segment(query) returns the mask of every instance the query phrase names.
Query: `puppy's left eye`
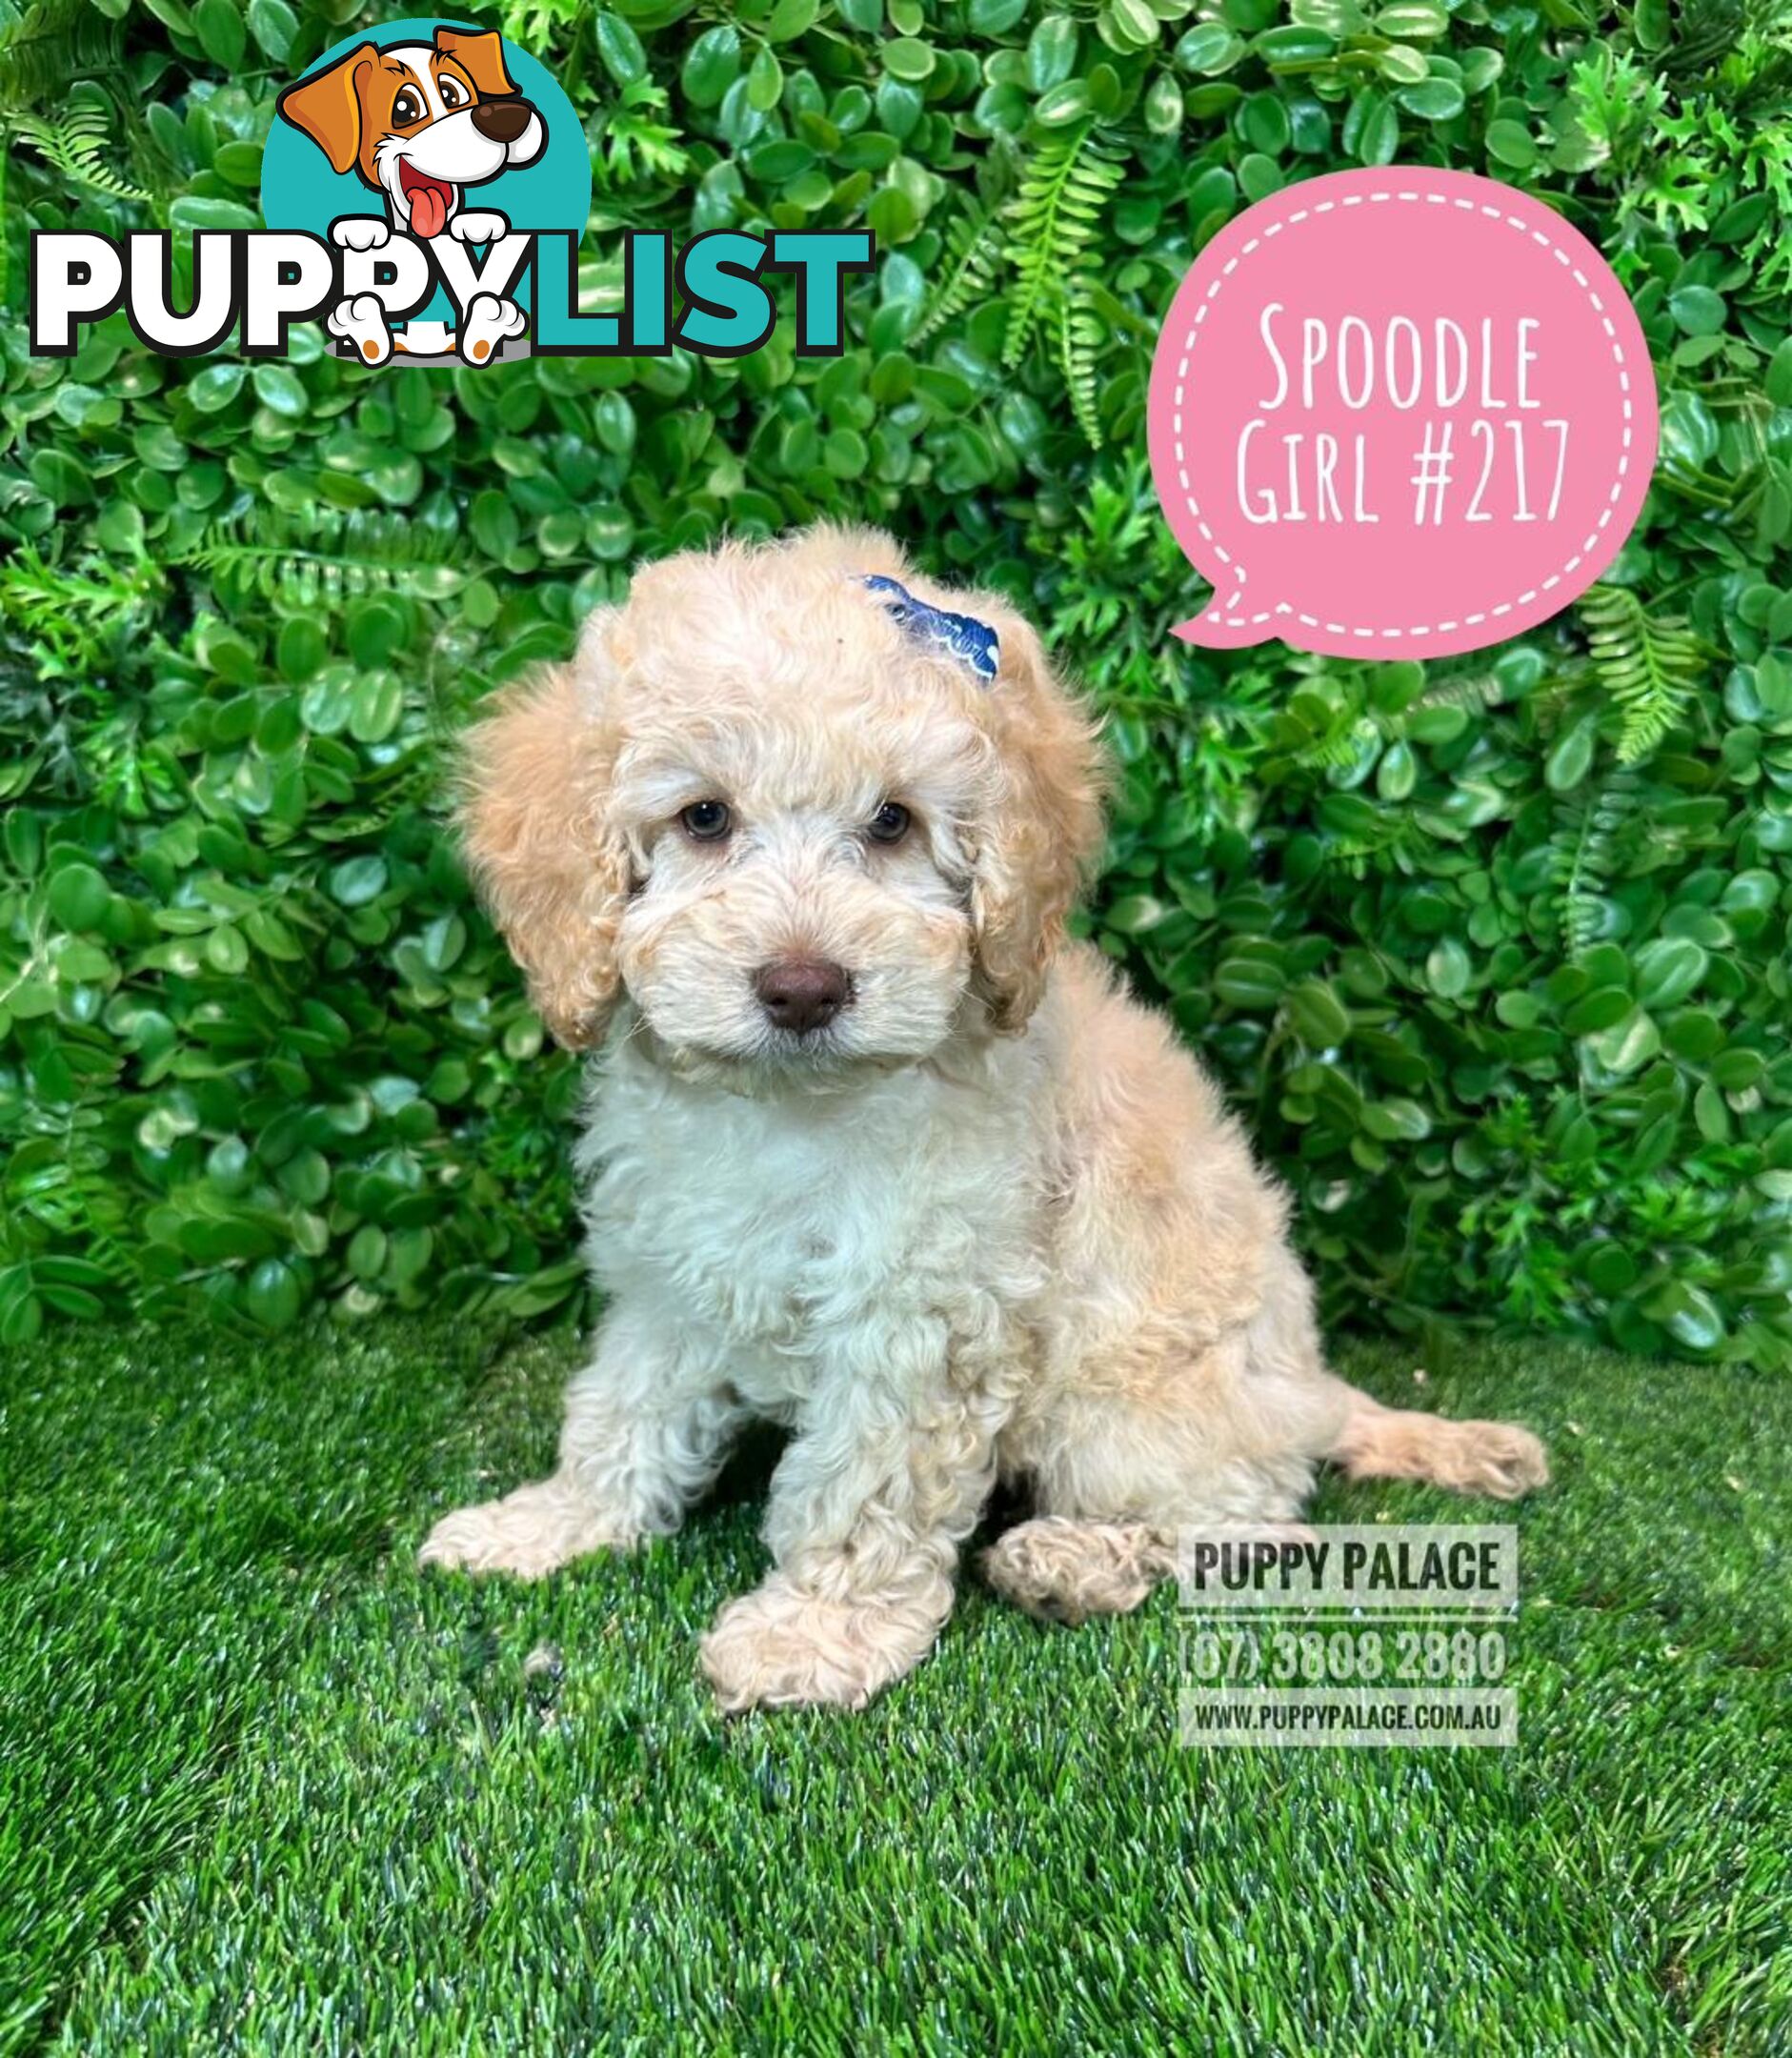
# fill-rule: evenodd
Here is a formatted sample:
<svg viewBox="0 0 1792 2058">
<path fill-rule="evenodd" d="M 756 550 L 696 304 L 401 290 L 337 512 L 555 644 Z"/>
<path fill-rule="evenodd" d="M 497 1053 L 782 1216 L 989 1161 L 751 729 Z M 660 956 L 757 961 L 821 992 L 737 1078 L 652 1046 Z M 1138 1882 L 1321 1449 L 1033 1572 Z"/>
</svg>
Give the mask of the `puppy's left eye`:
<svg viewBox="0 0 1792 2058">
<path fill-rule="evenodd" d="M 695 840 L 708 842 L 720 840 L 729 835 L 732 825 L 732 813 L 725 803 L 715 799 L 704 799 L 689 805 L 680 812 L 679 819 L 687 834 Z"/>
<path fill-rule="evenodd" d="M 895 801 L 885 801 L 867 825 L 866 832 L 871 840 L 885 845 L 893 845 L 901 841 L 908 832 L 912 819 L 909 810 Z"/>
<path fill-rule="evenodd" d="M 470 96 L 458 81 L 452 77 L 445 75 L 438 80 L 438 87 L 445 107 L 451 111 L 467 104 Z"/>
</svg>

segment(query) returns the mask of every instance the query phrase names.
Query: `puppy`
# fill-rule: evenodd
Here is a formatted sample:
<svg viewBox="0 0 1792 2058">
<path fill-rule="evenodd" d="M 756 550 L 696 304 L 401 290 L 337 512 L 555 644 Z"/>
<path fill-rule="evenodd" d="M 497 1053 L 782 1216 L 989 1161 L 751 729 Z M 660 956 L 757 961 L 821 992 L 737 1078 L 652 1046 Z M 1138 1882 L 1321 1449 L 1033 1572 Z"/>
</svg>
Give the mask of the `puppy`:
<svg viewBox="0 0 1792 2058">
<path fill-rule="evenodd" d="M 394 229 L 427 241 L 442 234 L 469 244 L 485 244 L 508 232 L 510 223 L 500 212 L 463 210 L 464 191 L 537 161 L 546 148 L 546 126 L 534 106 L 519 95 L 507 71 L 498 34 L 438 28 L 431 44 L 362 45 L 324 71 L 285 90 L 276 100 L 277 112 L 317 143 L 338 174 L 353 170 L 363 185 L 384 196 L 384 216 L 347 216 L 332 224 L 332 239 L 344 248 L 365 251 L 384 247 Z M 377 298 L 363 293 L 347 300 L 329 317 L 329 327 L 372 361 L 383 360 L 393 346 Z M 513 302 L 484 294 L 493 307 L 470 310 L 469 329 L 477 329 L 481 360 L 506 336 L 520 333 L 525 317 Z M 413 324 L 413 348 L 435 350 L 453 343 L 436 334 L 439 325 Z"/>
<path fill-rule="evenodd" d="M 600 1047 L 577 1163 L 588 1188 L 589 1260 L 608 1304 L 591 1362 L 570 1388 L 554 1475 L 437 1523 L 423 1562 L 531 1576 L 675 1528 L 749 1416 L 789 1426 L 764 1528 L 775 1565 L 758 1589 L 725 1605 L 701 1648 L 720 1705 L 862 1704 L 926 1656 L 952 1608 L 956 1556 L 999 1476 L 1024 1485 L 1035 1510 L 987 1553 L 986 1577 L 1023 1608 L 1063 1621 L 1133 1608 L 1173 1569 L 1178 1523 L 1290 1522 L 1321 1463 L 1508 1498 L 1546 1480 L 1543 1449 L 1526 1429 L 1388 1410 L 1327 1373 L 1306 1280 L 1285 1239 L 1287 1207 L 1195 1061 L 1064 921 L 1102 837 L 1093 728 L 1014 609 L 992 595 L 951 596 L 911 570 L 886 536 L 820 528 L 781 543 L 677 555 L 637 575 L 625 606 L 592 618 L 573 663 L 508 695 L 472 736 L 464 829 L 473 869 L 553 1033 L 569 1046 Z"/>
</svg>

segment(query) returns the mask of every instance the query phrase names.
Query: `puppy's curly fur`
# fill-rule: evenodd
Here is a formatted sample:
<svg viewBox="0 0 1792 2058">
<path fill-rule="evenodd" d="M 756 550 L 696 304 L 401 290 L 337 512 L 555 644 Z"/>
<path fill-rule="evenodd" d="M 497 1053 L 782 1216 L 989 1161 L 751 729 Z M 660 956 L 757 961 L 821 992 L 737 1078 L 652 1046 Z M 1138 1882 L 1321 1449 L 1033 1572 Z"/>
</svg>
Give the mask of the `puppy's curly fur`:
<svg viewBox="0 0 1792 2058">
<path fill-rule="evenodd" d="M 1093 725 L 1054 676 L 1034 632 L 1001 599 L 933 587 L 884 535 L 819 528 L 780 543 L 679 555 L 638 574 L 625 606 L 592 619 L 573 663 L 506 696 L 471 736 L 464 832 L 474 874 L 559 1040 L 597 1048 L 579 1166 L 588 1185 L 589 1260 L 608 1303 L 590 1366 L 572 1382 L 555 1474 L 436 1523 L 425 1562 L 531 1575 L 675 1527 L 750 1415 L 790 1426 L 764 1528 L 775 1566 L 760 1588 L 724 1607 L 702 1649 L 720 1705 L 862 1704 L 926 1656 L 951 1608 L 956 1558 L 998 1475 L 1023 1483 L 1037 1511 L 986 1554 L 988 1579 L 1024 1608 L 1063 1620 L 1133 1607 L 1172 1570 L 1178 1523 L 1294 1519 L 1319 1462 L 1509 1497 L 1546 1478 L 1542 1448 L 1525 1429 L 1386 1410 L 1326 1372 L 1305 1278 L 1285 1239 L 1286 1206 L 1194 1060 L 1063 925 L 1102 832 Z M 990 686 L 907 637 L 861 581 L 880 572 L 999 631 L 1000 673 Z M 795 959 L 835 967 L 845 1000 L 805 1034 L 761 1003 L 761 969 Z"/>
</svg>

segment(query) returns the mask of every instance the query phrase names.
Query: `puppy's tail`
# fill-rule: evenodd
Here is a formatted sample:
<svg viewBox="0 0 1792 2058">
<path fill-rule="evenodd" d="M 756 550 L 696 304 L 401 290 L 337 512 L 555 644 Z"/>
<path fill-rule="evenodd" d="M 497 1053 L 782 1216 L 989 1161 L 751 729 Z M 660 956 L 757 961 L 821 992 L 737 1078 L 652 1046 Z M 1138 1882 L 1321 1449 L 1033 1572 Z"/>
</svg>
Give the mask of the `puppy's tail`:
<svg viewBox="0 0 1792 2058">
<path fill-rule="evenodd" d="M 1355 1389 L 1346 1387 L 1347 1404 L 1342 1423 L 1326 1456 L 1351 1478 L 1388 1478 L 1424 1481 L 1463 1493 L 1513 1500 L 1549 1482 L 1545 1448 L 1535 1435 L 1520 1425 L 1482 1421 L 1455 1422 L 1428 1414 L 1389 1408 Z"/>
</svg>

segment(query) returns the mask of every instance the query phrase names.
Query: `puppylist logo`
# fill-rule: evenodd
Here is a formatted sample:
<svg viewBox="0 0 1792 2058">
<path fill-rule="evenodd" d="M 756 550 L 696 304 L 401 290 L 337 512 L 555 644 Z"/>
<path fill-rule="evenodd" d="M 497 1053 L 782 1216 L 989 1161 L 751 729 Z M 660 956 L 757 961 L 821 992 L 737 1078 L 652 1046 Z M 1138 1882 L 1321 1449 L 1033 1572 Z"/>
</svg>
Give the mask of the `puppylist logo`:
<svg viewBox="0 0 1792 2058">
<path fill-rule="evenodd" d="M 485 366 L 526 355 L 749 354 L 768 342 L 777 315 L 764 272 L 795 274 L 796 353 L 836 356 L 843 348 L 845 275 L 871 268 L 874 241 L 867 232 L 706 232 L 675 251 L 667 235 L 637 232 L 622 237 L 623 305 L 595 313 L 577 307 L 578 245 L 591 209 L 589 145 L 572 103 L 543 65 L 496 32 L 459 21 L 409 17 L 333 45 L 280 93 L 263 158 L 261 232 L 195 232 L 186 307 L 175 306 L 176 248 L 170 232 L 37 232 L 30 240 L 30 325 L 32 355 L 72 355 L 84 329 L 122 309 L 141 343 L 167 355 L 193 356 L 220 350 L 234 330 L 242 355 L 284 355 L 291 323 L 321 320 L 340 354 L 362 363 Z"/>
<path fill-rule="evenodd" d="M 400 24 L 381 41 L 340 46 L 278 97 L 276 127 L 264 156 L 263 211 L 271 225 L 314 230 L 320 212 L 328 212 L 327 239 L 344 253 L 342 296 L 325 313 L 326 328 L 343 348 L 374 365 L 393 356 L 489 364 L 526 333 L 529 315 L 512 289 L 527 253 L 513 225 L 538 232 L 582 228 L 590 198 L 590 171 L 572 108 L 544 71 L 534 79 L 497 33 L 440 26 L 414 41 L 411 24 Z M 578 149 L 547 161 L 551 122 L 556 135 L 577 138 Z"/>
</svg>

